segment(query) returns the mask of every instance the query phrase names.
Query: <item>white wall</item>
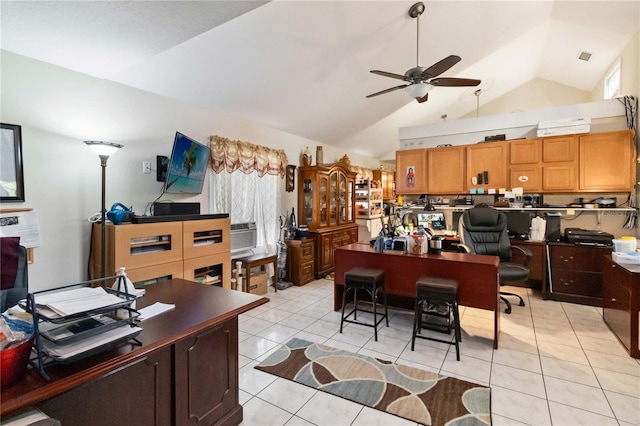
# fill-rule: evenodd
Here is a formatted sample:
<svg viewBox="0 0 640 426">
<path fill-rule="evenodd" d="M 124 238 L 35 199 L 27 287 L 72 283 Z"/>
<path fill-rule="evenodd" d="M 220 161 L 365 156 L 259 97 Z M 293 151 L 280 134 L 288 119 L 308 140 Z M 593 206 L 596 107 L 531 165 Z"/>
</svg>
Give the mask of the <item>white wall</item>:
<svg viewBox="0 0 640 426">
<path fill-rule="evenodd" d="M 620 55 L 621 67 L 621 95 L 633 96 L 640 97 L 640 32 L 637 32 L 623 49 Z M 591 93 L 591 99 L 596 100 L 603 99 L 604 91 L 604 82 L 609 70 L 593 89 Z M 613 67 L 614 63 L 610 65 Z"/>
<path fill-rule="evenodd" d="M 90 240 L 90 225 L 87 218 L 101 209 L 101 175 L 99 159 L 82 140 L 104 140 L 125 145 L 108 160 L 106 198 L 107 208 L 117 201 L 132 206 L 136 214 L 142 214 L 147 204 L 159 197 L 162 184 L 155 181 L 155 173 L 148 175 L 142 174 L 142 161 L 151 161 L 155 170 L 155 155 L 170 155 L 175 132 L 179 131 L 205 144 L 212 134 L 285 150 L 290 164 L 299 165 L 301 153 L 307 145 L 315 153 L 316 142 L 260 125 L 230 117 L 225 114 L 191 106 L 119 84 L 91 77 L 7 52 L 1 51 L 0 95 L 1 122 L 22 125 L 25 189 L 26 203 L 3 203 L 1 208 L 32 208 L 38 213 L 43 245 L 34 250 L 35 261 L 29 268 L 30 289 L 37 290 L 85 280 Z M 379 161 L 324 145 L 324 162 L 334 162 L 348 152 L 353 165 L 376 168 Z M 207 182 L 200 196 L 165 195 L 161 200 L 200 201 L 202 214 L 209 211 Z M 297 192 L 285 193 L 283 179 L 281 197 L 282 212 L 290 212 L 292 207 L 297 206 Z"/>
<path fill-rule="evenodd" d="M 547 80 L 539 78 L 535 78 L 500 97 L 489 102 L 483 104 L 483 96 L 480 94 L 480 105 L 478 110 L 465 115 L 460 119 L 476 118 L 476 113 L 479 112 L 478 117 L 483 117 L 502 114 L 515 113 L 554 107 L 561 105 L 581 104 L 591 101 L 589 92 L 587 92 Z"/>
</svg>

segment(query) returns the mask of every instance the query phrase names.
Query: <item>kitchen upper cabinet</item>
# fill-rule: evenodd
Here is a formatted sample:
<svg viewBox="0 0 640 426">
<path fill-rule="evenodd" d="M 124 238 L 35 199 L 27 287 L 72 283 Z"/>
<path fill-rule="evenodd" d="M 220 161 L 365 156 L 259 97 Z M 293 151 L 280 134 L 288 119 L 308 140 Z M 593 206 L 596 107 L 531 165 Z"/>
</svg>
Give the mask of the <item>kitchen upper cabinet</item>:
<svg viewBox="0 0 640 426">
<path fill-rule="evenodd" d="M 542 182 L 542 167 L 538 164 L 534 164 L 530 165 L 512 166 L 509 169 L 510 175 L 509 179 L 510 183 L 509 188 L 518 187 L 522 187 L 524 192 L 538 192 L 542 190 L 543 183 Z"/>
<path fill-rule="evenodd" d="M 542 139 L 542 161 L 545 163 L 570 162 L 575 162 L 577 158 L 577 142 L 578 138 L 577 135 L 570 135 L 566 136 L 562 136 L 546 138 Z"/>
<path fill-rule="evenodd" d="M 542 190 L 545 192 L 572 192 L 577 191 L 577 166 L 578 139 L 578 135 L 566 135 L 541 139 L 542 149 Z"/>
<path fill-rule="evenodd" d="M 377 170 L 373 170 L 373 179 L 381 182 L 383 197 L 384 200 L 393 199 L 395 198 L 394 181 L 394 173 L 387 171 Z"/>
<path fill-rule="evenodd" d="M 428 194 L 444 194 L 461 193 L 465 190 L 464 186 L 465 176 L 464 172 L 465 158 L 465 146 L 452 146 L 450 147 L 431 148 L 427 150 L 427 168 Z"/>
<path fill-rule="evenodd" d="M 541 148 L 542 144 L 540 139 L 523 139 L 510 142 L 510 165 L 533 164 L 539 164 L 541 161 Z"/>
<path fill-rule="evenodd" d="M 414 150 L 406 150 L 396 151 L 396 183 L 395 188 L 397 194 L 422 194 L 428 192 L 427 177 L 427 149 L 416 149 Z"/>
<path fill-rule="evenodd" d="M 484 188 L 486 190 L 490 188 L 506 188 L 508 185 L 509 151 L 509 142 L 489 142 L 466 146 L 466 171 L 465 188 L 468 190 L 472 188 Z M 482 183 L 472 184 L 472 177 L 483 175 Z M 487 171 L 488 182 L 487 184 L 483 173 Z"/>
<path fill-rule="evenodd" d="M 543 171 L 542 186 L 544 192 L 571 192 L 576 191 L 576 168 L 575 164 L 560 164 L 556 165 L 542 166 Z"/>
<path fill-rule="evenodd" d="M 522 187 L 525 192 L 537 192 L 542 190 L 542 183 L 541 148 L 542 144 L 540 139 L 524 139 L 510 142 L 509 188 Z"/>
<path fill-rule="evenodd" d="M 623 131 L 587 134 L 579 137 L 579 191 L 633 191 L 635 179 L 635 148 L 633 142 L 632 131 Z"/>
</svg>

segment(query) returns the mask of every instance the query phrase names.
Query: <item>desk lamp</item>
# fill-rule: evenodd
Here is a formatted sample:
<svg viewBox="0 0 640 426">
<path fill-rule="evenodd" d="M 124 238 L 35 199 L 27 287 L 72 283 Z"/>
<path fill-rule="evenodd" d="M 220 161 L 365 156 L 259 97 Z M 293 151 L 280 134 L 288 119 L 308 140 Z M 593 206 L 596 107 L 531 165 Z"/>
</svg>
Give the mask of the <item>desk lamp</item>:
<svg viewBox="0 0 640 426">
<path fill-rule="evenodd" d="M 100 278 L 105 278 L 106 260 L 106 225 L 105 221 L 106 209 L 106 167 L 109 156 L 116 152 L 118 149 L 123 147 L 123 145 L 109 142 L 97 141 L 84 141 L 85 144 L 89 145 L 92 149 L 99 157 L 101 161 L 102 175 L 102 197 L 101 220 L 101 273 Z"/>
</svg>

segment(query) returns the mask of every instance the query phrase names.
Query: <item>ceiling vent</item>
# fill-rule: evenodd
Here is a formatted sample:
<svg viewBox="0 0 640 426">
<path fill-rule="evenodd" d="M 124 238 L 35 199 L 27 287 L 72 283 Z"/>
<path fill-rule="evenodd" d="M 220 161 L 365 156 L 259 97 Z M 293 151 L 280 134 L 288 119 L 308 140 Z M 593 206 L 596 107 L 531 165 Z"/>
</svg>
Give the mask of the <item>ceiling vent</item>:
<svg viewBox="0 0 640 426">
<path fill-rule="evenodd" d="M 579 53 L 578 59 L 585 61 L 589 61 L 592 55 L 593 54 L 583 51 Z"/>
</svg>

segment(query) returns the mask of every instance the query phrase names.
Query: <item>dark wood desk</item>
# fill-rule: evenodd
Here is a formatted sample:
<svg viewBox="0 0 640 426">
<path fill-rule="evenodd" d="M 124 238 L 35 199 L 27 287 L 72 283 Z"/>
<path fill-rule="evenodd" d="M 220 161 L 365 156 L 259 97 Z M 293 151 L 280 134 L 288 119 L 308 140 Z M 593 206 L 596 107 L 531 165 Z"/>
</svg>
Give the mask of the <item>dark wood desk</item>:
<svg viewBox="0 0 640 426">
<path fill-rule="evenodd" d="M 458 300 L 461 305 L 494 311 L 494 348 L 498 348 L 500 310 L 499 309 L 499 289 L 498 270 L 499 260 L 498 256 L 473 255 L 460 253 L 444 252 L 440 255 L 387 254 L 377 252 L 367 243 L 355 243 L 335 249 L 334 311 L 341 310 L 342 304 L 345 272 L 356 266 L 381 269 L 385 269 L 385 286 L 387 294 L 415 299 L 415 283 L 422 274 L 455 279 L 459 282 Z"/>
<path fill-rule="evenodd" d="M 640 265 L 634 264 L 619 264 L 613 261 L 610 254 L 602 256 L 603 296 L 603 320 L 624 346 L 632 358 L 640 358 Z"/>
<path fill-rule="evenodd" d="M 273 263 L 274 267 L 274 283 L 277 283 L 279 278 L 278 269 L 278 253 L 258 253 L 253 255 L 239 258 L 233 258 L 232 262 L 235 267 L 235 262 L 241 262 L 246 271 L 244 278 L 243 276 L 242 291 L 245 292 L 249 292 L 251 288 L 250 286 L 251 268 L 264 266 Z M 274 289 L 277 293 L 277 284 L 274 284 Z"/>
<path fill-rule="evenodd" d="M 137 336 L 143 346 L 127 344 L 71 364 L 55 364 L 45 367 L 52 381 L 46 382 L 31 368 L 23 380 L 1 391 L 0 417 L 4 420 L 26 408 L 36 406 L 65 425 L 174 425 L 197 424 L 236 425 L 242 422 L 242 407 L 239 402 L 238 373 L 238 315 L 267 302 L 267 298 L 178 279 L 157 282 L 146 287 L 146 295 L 137 301 L 137 307 L 141 308 L 157 302 L 174 303 L 174 309 L 140 323 L 144 330 Z"/>
</svg>

